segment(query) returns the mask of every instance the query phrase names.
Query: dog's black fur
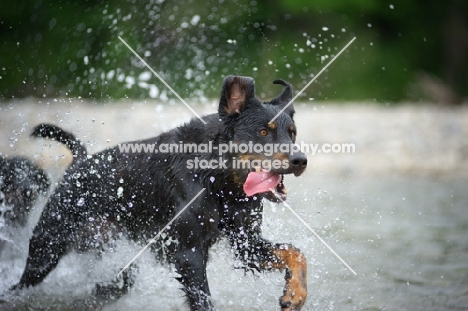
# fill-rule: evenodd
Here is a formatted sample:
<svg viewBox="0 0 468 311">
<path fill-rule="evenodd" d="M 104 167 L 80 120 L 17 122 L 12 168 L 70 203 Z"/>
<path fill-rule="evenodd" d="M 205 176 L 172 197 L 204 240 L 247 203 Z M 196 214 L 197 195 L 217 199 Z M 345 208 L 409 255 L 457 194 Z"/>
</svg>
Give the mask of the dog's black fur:
<svg viewBox="0 0 468 311">
<path fill-rule="evenodd" d="M 76 138 L 73 134 L 69 133 L 58 127 L 50 124 L 43 123 L 39 125 L 34 128 L 31 134 L 32 137 L 41 138 L 46 138 L 58 141 L 68 147 L 74 159 L 72 163 L 77 159 L 82 159 L 86 157 L 87 151 L 85 147 L 81 141 Z"/>
<path fill-rule="evenodd" d="M 27 158 L 18 156 L 7 158 L 0 155 L 0 218 L 4 221 L 4 225 L 8 227 L 23 227 L 26 225 L 30 211 L 36 201 L 40 195 L 47 195 L 50 184 L 49 178 L 43 170 L 34 164 Z"/>
<path fill-rule="evenodd" d="M 7 249 L 18 250 L 18 239 L 25 231 L 32 209 L 40 196 L 45 196 L 48 192 L 50 184 L 49 179 L 45 172 L 26 158 L 17 156 L 13 157 L 4 157 L 0 155 L 0 254 L 3 260 L 15 253 L 13 252 L 8 252 Z"/>
<path fill-rule="evenodd" d="M 307 159 L 303 153 L 277 153 L 270 157 L 258 154 L 243 155 L 230 153 L 222 155 L 228 169 L 187 169 L 187 161 L 198 157 L 202 159 L 218 159 L 217 149 L 210 153 L 191 154 L 187 153 L 168 154 L 158 153 L 122 153 L 116 146 L 90 156 L 78 156 L 67 171 L 45 208 L 31 239 L 26 267 L 17 288 L 32 286 L 41 282 L 58 263 L 60 259 L 75 246 L 87 227 L 99 225 L 101 229 L 111 227 L 126 233 L 129 238 L 145 244 L 188 203 L 202 188 L 206 189 L 173 223 L 166 233 L 178 242 L 170 244 L 169 259 L 176 267 L 191 310 L 205 310 L 213 308 L 206 273 L 209 247 L 222 235 L 228 238 L 237 257 L 245 262 L 246 267 L 259 270 L 272 269 L 286 269 L 286 286 L 279 305 L 285 310 L 300 310 L 307 296 L 305 258 L 298 250 L 287 244 L 274 244 L 261 237 L 262 198 L 278 201 L 276 197 L 268 192 L 248 197 L 242 189 L 250 169 L 237 170 L 232 167 L 232 158 L 255 159 L 278 159 L 287 161 L 289 167 L 271 171 L 278 175 L 289 174 L 299 175 L 306 169 Z M 175 143 L 217 144 L 230 142 L 294 144 L 296 129 L 293 119 L 294 109 L 290 105 L 271 125 L 267 124 L 292 98 L 292 87 L 280 79 L 274 82 L 286 86 L 280 96 L 268 102 L 262 103 L 255 97 L 253 78 L 230 76 L 225 79 L 222 89 L 218 113 L 203 117 L 207 125 L 197 119 L 154 138 L 135 142 L 150 144 Z M 280 196 L 285 196 L 282 182 L 276 189 Z"/>
</svg>

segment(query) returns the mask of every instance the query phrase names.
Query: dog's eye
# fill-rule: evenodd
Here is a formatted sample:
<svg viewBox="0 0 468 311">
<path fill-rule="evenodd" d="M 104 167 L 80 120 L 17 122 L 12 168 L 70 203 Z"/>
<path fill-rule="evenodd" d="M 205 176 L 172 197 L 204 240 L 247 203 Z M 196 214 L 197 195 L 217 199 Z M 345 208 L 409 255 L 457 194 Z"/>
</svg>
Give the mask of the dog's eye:
<svg viewBox="0 0 468 311">
<path fill-rule="evenodd" d="M 265 129 L 261 129 L 259 132 L 260 135 L 263 136 L 267 136 L 268 135 L 268 131 Z"/>
</svg>

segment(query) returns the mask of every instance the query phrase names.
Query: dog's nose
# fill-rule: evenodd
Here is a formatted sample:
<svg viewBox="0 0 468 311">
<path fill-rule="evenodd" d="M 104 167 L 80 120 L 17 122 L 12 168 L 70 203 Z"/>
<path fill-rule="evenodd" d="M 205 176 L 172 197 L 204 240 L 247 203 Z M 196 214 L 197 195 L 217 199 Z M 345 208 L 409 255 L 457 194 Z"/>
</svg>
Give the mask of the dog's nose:
<svg viewBox="0 0 468 311">
<path fill-rule="evenodd" d="M 290 156 L 289 161 L 293 169 L 298 170 L 304 170 L 307 166 L 307 157 L 304 153 L 300 152 L 296 153 L 294 153 L 294 154 Z"/>
</svg>

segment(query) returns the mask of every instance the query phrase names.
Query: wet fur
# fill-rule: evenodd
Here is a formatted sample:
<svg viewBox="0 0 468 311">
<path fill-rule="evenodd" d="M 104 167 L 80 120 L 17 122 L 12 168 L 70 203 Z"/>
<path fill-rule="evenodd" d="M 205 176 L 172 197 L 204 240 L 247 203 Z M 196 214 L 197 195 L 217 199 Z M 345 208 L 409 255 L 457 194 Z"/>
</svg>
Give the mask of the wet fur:
<svg viewBox="0 0 468 311">
<path fill-rule="evenodd" d="M 27 221 L 29 213 L 34 204 L 39 196 L 47 194 L 49 189 L 50 183 L 49 178 L 43 170 L 35 165 L 29 159 L 22 157 L 17 157 L 7 158 L 0 156 L 0 200 L 1 212 L 0 216 L 5 220 L 5 226 L 17 226 L 24 227 Z"/>
<path fill-rule="evenodd" d="M 302 273 L 306 272 L 304 256 L 290 245 L 274 244 L 261 236 L 263 197 L 275 201 L 275 197 L 269 193 L 247 197 L 242 189 L 249 170 L 234 170 L 231 166 L 232 157 L 241 156 L 234 154 L 223 155 L 229 169 L 187 169 L 186 162 L 197 157 L 204 159 L 219 159 L 217 152 L 199 154 L 121 153 L 117 146 L 90 156 L 85 156 L 80 148 L 77 156 L 48 202 L 30 240 L 29 255 L 24 273 L 16 289 L 38 284 L 55 268 L 61 258 L 74 248 L 90 226 L 97 226 L 89 219 L 98 220 L 100 224 L 114 224 L 131 239 L 137 242 L 146 243 L 192 199 L 202 188 L 206 189 L 173 224 L 166 233 L 179 243 L 171 243 L 167 259 L 174 264 L 191 310 L 205 310 L 213 308 L 206 273 L 209 248 L 221 237 L 228 238 L 236 256 L 244 261 L 246 268 L 262 270 L 276 268 L 289 270 L 297 260 Z M 133 142 L 150 144 L 173 143 L 207 143 L 211 141 L 214 145 L 231 142 L 278 143 L 293 144 L 295 139 L 294 110 L 291 106 L 275 120 L 276 128 L 264 136 L 258 134 L 291 98 L 291 86 L 280 79 L 274 82 L 286 86 L 280 96 L 264 104 L 255 97 L 254 83 L 252 78 L 230 76 L 224 80 L 218 113 L 203 117 L 207 125 L 197 119 L 154 138 Z M 283 310 L 300 310 L 305 300 L 306 292 L 294 298 L 294 291 L 288 290 L 289 279 L 296 278 L 296 274 L 287 272 L 285 292 L 279 304 Z M 281 169 L 275 173 L 300 175 L 305 169 L 307 162 L 305 155 L 300 153 L 282 155 L 291 165 L 286 169 Z M 306 288 L 304 276 L 299 285 Z M 295 251 L 276 252 L 284 248 Z M 264 155 L 249 156 L 265 159 Z"/>
<path fill-rule="evenodd" d="M 45 172 L 34 164 L 29 159 L 22 157 L 15 157 L 7 158 L 0 155 L 0 255 L 8 254 L 7 249 L 19 250 L 17 243 L 17 239 L 23 234 L 30 217 L 31 212 L 39 197 L 48 194 L 50 184 L 49 179 Z"/>
</svg>

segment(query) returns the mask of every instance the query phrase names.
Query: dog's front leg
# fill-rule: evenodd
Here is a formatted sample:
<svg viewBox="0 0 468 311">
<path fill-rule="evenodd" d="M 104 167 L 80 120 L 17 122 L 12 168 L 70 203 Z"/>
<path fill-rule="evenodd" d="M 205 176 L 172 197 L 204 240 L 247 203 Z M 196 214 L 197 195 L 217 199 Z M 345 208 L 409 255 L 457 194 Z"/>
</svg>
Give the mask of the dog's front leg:
<svg viewBox="0 0 468 311">
<path fill-rule="evenodd" d="M 283 294 L 280 298 L 280 306 L 282 310 L 292 311 L 293 310 L 301 310 L 307 298 L 307 264 L 305 256 L 299 250 L 288 244 L 278 244 L 274 245 L 262 238 L 258 226 L 257 230 L 249 231 L 231 231 L 230 238 L 231 244 L 235 250 L 236 256 L 240 259 L 246 262 L 247 266 L 259 270 L 270 270 L 275 269 L 286 270 L 286 274 L 285 278 L 286 282 Z"/>
<path fill-rule="evenodd" d="M 183 289 L 187 297 L 189 305 L 191 310 L 212 310 L 213 306 L 210 299 L 210 293 L 206 274 L 207 251 L 194 247 L 190 248 L 179 249 L 175 257 L 175 266 L 180 276 L 176 279 L 183 285 Z"/>
<path fill-rule="evenodd" d="M 285 244 L 276 244 L 272 250 L 273 260 L 269 260 L 263 263 L 267 269 L 271 268 L 282 269 L 286 269 L 286 277 L 285 275 L 286 284 L 283 291 L 283 296 L 280 297 L 280 305 L 283 310 L 300 310 L 304 304 L 307 297 L 307 264 L 305 256 L 297 249 L 291 245 Z"/>
</svg>

